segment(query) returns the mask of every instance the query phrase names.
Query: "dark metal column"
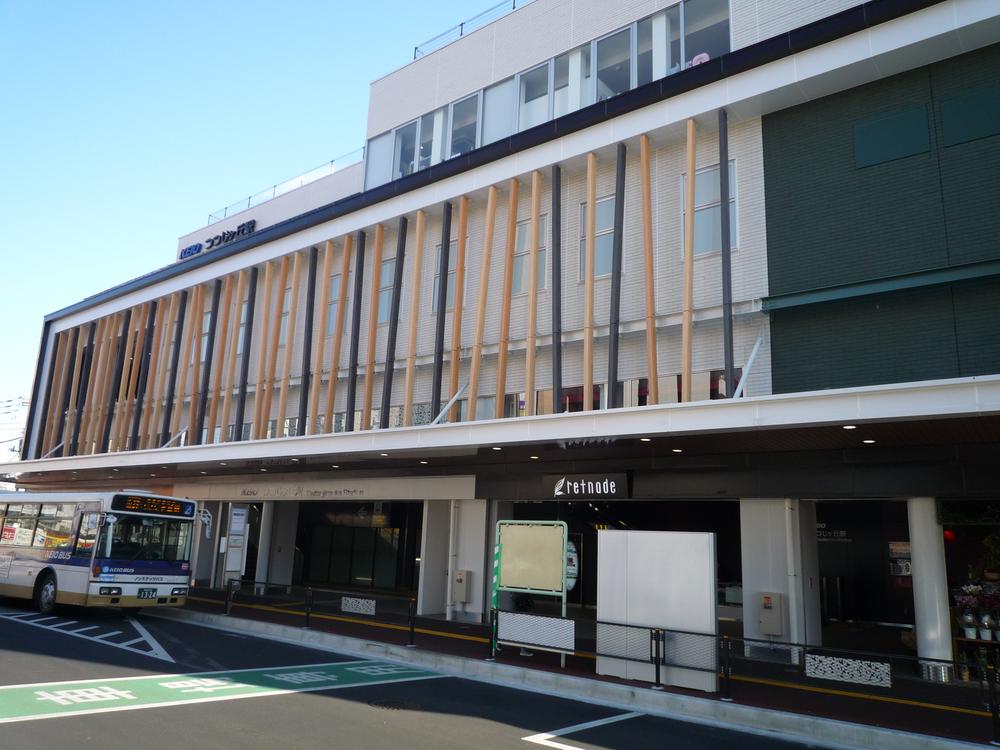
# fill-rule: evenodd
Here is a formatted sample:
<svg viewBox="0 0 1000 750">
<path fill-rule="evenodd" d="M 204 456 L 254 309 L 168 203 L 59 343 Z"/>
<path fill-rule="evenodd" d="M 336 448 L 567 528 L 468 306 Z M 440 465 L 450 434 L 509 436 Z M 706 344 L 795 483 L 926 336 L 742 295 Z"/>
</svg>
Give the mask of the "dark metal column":
<svg viewBox="0 0 1000 750">
<path fill-rule="evenodd" d="M 130 327 L 132 311 L 130 309 L 125 311 L 123 322 L 118 339 L 118 345 L 114 369 L 110 385 L 110 393 L 108 407 L 108 412 L 106 416 L 99 452 L 105 454 L 108 450 L 111 430 L 122 377 L 128 337 L 127 333 Z"/>
<path fill-rule="evenodd" d="M 354 428 L 354 417 L 357 382 L 357 373 L 360 330 L 360 319 L 362 311 L 362 304 L 365 246 L 366 234 L 359 230 L 357 234 L 356 248 L 353 311 L 349 363 L 348 386 L 345 409 L 345 432 L 352 432 Z M 374 289 L 373 294 L 378 292 Z"/>
<path fill-rule="evenodd" d="M 394 368 L 395 353 L 400 306 L 408 220 L 406 216 L 401 216 L 399 219 L 390 314 L 388 329 L 380 414 L 380 429 L 387 429 L 389 425 L 389 411 L 391 407 L 391 402 Z"/>
<path fill-rule="evenodd" d="M 300 388 L 296 435 L 301 436 L 306 434 L 306 423 L 311 382 L 311 369 L 313 330 L 315 310 L 315 291 L 318 255 L 318 247 L 310 247 L 306 299 L 306 307 L 304 328 Z"/>
<path fill-rule="evenodd" d="M 207 333 L 205 360 L 201 375 L 200 392 L 191 442 L 192 445 L 199 445 L 202 441 L 207 405 L 211 371 L 214 354 L 214 346 L 222 283 L 222 279 L 216 279 L 213 284 L 212 298 L 208 332 Z M 194 356 L 199 356 L 197 351 Z"/>
<path fill-rule="evenodd" d="M 170 374 L 168 378 L 160 441 L 160 446 L 165 445 L 171 438 L 169 431 L 173 407 L 173 403 L 176 387 L 178 364 L 187 306 L 188 290 L 182 290 L 180 294 L 178 317 L 174 330 L 174 339 L 171 357 Z"/>
<path fill-rule="evenodd" d="M 81 366 L 80 380 L 75 407 L 76 415 L 73 432 L 70 441 L 68 454 L 64 451 L 64 455 L 77 455 L 79 436 L 82 419 L 82 407 L 87 398 L 89 373 L 92 366 L 95 333 L 97 325 L 96 321 L 89 324 L 88 339 Z"/>
<path fill-rule="evenodd" d="M 552 368 L 553 412 L 560 413 L 562 406 L 562 357 L 561 268 L 561 167 L 553 164 L 551 172 L 551 251 L 552 299 L 551 303 L 552 313 Z"/>
<path fill-rule="evenodd" d="M 43 325 L 35 376 L 32 389 L 24 435 L 21 448 L 21 460 L 40 457 L 42 440 L 44 440 L 44 432 L 45 418 L 48 412 L 53 384 L 55 348 L 53 346 L 53 359 L 48 368 L 44 402 L 40 413 L 37 409 L 39 394 L 42 388 L 41 382 L 44 363 L 48 348 L 48 341 L 52 324 L 46 321 Z M 32 446 L 31 442 L 34 435 L 34 418 L 40 414 L 41 423 L 37 445 Z"/>
<path fill-rule="evenodd" d="M 734 368 L 732 305 L 730 218 L 729 208 L 730 194 L 728 159 L 728 126 L 726 109 L 719 109 L 719 158 L 721 246 L 722 292 L 724 352 L 724 374 L 726 385 L 726 397 L 731 398 L 736 386 Z"/>
<path fill-rule="evenodd" d="M 618 385 L 619 333 L 622 259 L 623 251 L 623 226 L 625 191 L 626 147 L 624 143 L 619 143 L 617 147 L 617 156 L 613 239 L 611 291 L 609 323 L 608 368 L 608 397 L 607 401 L 609 408 L 617 408 L 622 406 L 621 392 Z"/>
<path fill-rule="evenodd" d="M 148 313 L 144 346 L 141 359 L 139 380 L 137 385 L 136 406 L 128 445 L 134 449 L 138 444 L 141 416 L 148 382 L 149 370 L 155 321 L 158 306 L 156 301 L 152 301 Z"/>
<path fill-rule="evenodd" d="M 441 409 L 441 398 L 440 394 L 443 365 L 443 353 L 449 267 L 450 245 L 450 237 L 452 206 L 447 200 L 443 205 L 443 209 L 440 252 L 438 269 L 436 323 L 432 383 L 431 416 L 436 417 Z M 461 290 L 455 289 L 455 305 L 461 304 Z"/>
<path fill-rule="evenodd" d="M 256 294 L 259 270 L 256 266 L 250 269 L 248 288 L 246 321 L 243 333 L 242 350 L 236 408 L 234 420 L 234 430 L 233 441 L 240 441 L 243 437 L 243 423 L 245 416 L 246 401 L 251 348 L 255 311 Z M 241 301 L 237 299 L 237 307 L 241 306 Z M 237 336 L 241 335 L 237 331 Z"/>
</svg>

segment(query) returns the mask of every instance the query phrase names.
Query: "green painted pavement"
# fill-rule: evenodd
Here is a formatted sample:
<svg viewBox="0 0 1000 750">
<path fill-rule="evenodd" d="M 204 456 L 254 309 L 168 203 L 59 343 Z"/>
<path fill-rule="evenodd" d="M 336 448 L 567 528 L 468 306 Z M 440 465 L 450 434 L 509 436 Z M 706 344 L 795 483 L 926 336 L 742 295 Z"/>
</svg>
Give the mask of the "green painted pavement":
<svg viewBox="0 0 1000 750">
<path fill-rule="evenodd" d="M 399 665 L 373 661 L 355 661 L 214 672 L 117 678 L 7 686 L 0 687 L 0 723 L 5 723 L 107 712 L 325 690 L 436 678 L 440 675 Z"/>
</svg>

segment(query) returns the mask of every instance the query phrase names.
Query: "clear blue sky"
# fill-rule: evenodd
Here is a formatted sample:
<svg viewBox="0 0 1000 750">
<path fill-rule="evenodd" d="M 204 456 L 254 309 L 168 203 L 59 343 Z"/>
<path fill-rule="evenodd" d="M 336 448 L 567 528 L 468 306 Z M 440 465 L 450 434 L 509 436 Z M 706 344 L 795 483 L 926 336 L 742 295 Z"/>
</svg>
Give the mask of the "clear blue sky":
<svg viewBox="0 0 1000 750">
<path fill-rule="evenodd" d="M 204 225 L 209 213 L 364 145 L 369 82 L 412 60 L 413 47 L 484 9 L 493 2 L 367 2 L 184 0 L 161 3 L 118 0 L 74 1 L 0 0 L 0 385 L 0 400 L 30 396 L 43 316 L 100 291 L 174 262 L 177 238 Z"/>
</svg>

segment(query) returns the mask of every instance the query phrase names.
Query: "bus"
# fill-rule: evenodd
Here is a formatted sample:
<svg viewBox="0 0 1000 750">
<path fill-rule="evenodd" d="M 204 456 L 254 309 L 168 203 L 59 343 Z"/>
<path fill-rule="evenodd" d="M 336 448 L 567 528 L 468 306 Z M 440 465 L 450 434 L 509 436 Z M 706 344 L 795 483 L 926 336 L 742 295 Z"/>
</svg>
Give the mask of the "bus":
<svg viewBox="0 0 1000 750">
<path fill-rule="evenodd" d="M 60 492 L 46 493 L 0 492 L 0 596 L 31 599 L 37 612 L 49 614 L 56 604 L 129 608 L 184 605 L 191 573 L 190 560 L 197 505 L 191 501 L 137 491 L 125 490 L 117 492 Z"/>
</svg>

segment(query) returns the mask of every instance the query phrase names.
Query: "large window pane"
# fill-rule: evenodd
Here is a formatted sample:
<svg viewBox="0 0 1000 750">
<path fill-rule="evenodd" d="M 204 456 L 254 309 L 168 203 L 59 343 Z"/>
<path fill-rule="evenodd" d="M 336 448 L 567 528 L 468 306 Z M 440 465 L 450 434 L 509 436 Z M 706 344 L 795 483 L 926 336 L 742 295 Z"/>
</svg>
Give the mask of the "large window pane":
<svg viewBox="0 0 1000 750">
<path fill-rule="evenodd" d="M 591 75 L 591 46 L 588 44 L 555 58 L 554 65 L 554 116 L 558 117 L 576 110 L 594 102 L 594 90 Z"/>
<path fill-rule="evenodd" d="M 369 140 L 365 155 L 366 169 L 365 185 L 366 189 L 384 184 L 391 180 L 393 138 L 390 132 Z"/>
<path fill-rule="evenodd" d="M 610 274 L 612 270 L 613 238 L 615 200 L 614 195 L 597 201 L 595 208 L 595 278 Z M 580 217 L 581 237 L 580 242 L 579 269 L 579 278 L 581 282 L 585 280 L 586 267 L 585 263 L 586 253 L 586 204 L 581 204 Z"/>
<path fill-rule="evenodd" d="M 420 139 L 418 161 L 418 169 L 423 169 L 438 163 L 443 159 L 447 114 L 445 107 L 434 112 L 424 115 L 420 120 Z"/>
<path fill-rule="evenodd" d="M 450 157 L 458 156 L 472 150 L 476 147 L 476 140 L 478 105 L 478 93 L 454 104 L 452 108 L 452 120 Z"/>
<path fill-rule="evenodd" d="M 680 70 L 680 21 L 679 6 L 675 6 L 637 23 L 637 85 L 642 85 L 661 78 Z"/>
<path fill-rule="evenodd" d="M 411 174 L 414 170 L 414 161 L 416 149 L 417 121 L 396 129 L 394 150 L 393 173 L 393 179 Z"/>
<path fill-rule="evenodd" d="M 630 87 L 630 29 L 625 29 L 596 43 L 597 65 L 597 100 L 599 101 L 627 91 Z"/>
<path fill-rule="evenodd" d="M 390 317 L 392 293 L 394 279 L 396 258 L 382 261 L 380 276 L 379 298 L 378 303 L 378 323 L 380 324 L 388 322 Z"/>
<path fill-rule="evenodd" d="M 530 263 L 530 232 L 531 220 L 519 222 L 516 228 L 512 294 L 519 294 L 529 291 Z M 536 287 L 539 291 L 546 287 L 546 233 L 547 215 L 543 214 L 539 220 L 539 244 L 536 263 L 537 282 Z"/>
<path fill-rule="evenodd" d="M 696 172 L 695 199 L 694 254 L 698 255 L 721 251 L 721 224 L 719 184 L 719 170 L 718 165 Z M 730 247 L 735 250 L 737 246 L 735 162 L 730 161 L 729 168 L 730 196 L 729 204 L 730 222 Z M 682 201 L 684 200 L 686 176 L 682 176 Z M 682 209 L 682 221 L 685 213 Z"/>
<path fill-rule="evenodd" d="M 515 80 L 510 78 L 489 88 L 484 91 L 483 114 L 483 145 L 491 143 L 510 135 L 515 131 L 516 101 Z"/>
<path fill-rule="evenodd" d="M 729 12 L 728 0 L 687 0 L 684 7 L 685 25 L 685 67 L 714 59 L 730 51 Z"/>
<path fill-rule="evenodd" d="M 523 130 L 544 122 L 548 120 L 548 63 L 520 75 L 520 82 L 519 129 Z"/>
</svg>

